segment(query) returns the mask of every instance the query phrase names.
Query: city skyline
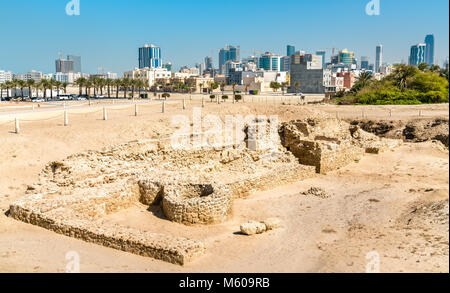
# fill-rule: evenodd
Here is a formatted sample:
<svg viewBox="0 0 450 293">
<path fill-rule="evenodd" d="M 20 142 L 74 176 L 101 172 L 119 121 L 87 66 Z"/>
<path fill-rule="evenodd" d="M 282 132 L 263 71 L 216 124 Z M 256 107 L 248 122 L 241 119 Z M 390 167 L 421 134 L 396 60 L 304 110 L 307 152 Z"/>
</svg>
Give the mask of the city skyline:
<svg viewBox="0 0 450 293">
<path fill-rule="evenodd" d="M 296 1 L 287 1 L 296 8 L 272 20 L 267 20 L 269 27 L 264 26 L 263 39 L 260 31 L 255 29 L 255 25 L 250 28 L 251 20 L 244 19 L 235 24 L 219 22 L 213 25 L 201 27 L 204 32 L 219 31 L 211 37 L 201 37 L 193 33 L 186 34 L 186 29 L 192 30 L 190 26 L 197 25 L 197 20 L 184 17 L 196 8 L 203 5 L 205 10 L 217 11 L 218 16 L 224 14 L 228 7 L 239 2 L 228 1 L 220 12 L 215 4 L 208 8 L 205 1 L 195 1 L 191 6 L 175 1 L 178 8 L 169 8 L 168 4 L 158 3 L 157 8 L 168 12 L 163 26 L 153 24 L 141 25 L 147 20 L 138 18 L 151 5 L 133 0 L 127 2 L 127 7 L 121 1 L 81 1 L 81 16 L 65 16 L 63 3 L 56 5 L 51 1 L 40 1 L 36 3 L 24 0 L 12 1 L 7 0 L 0 3 L 0 9 L 7 11 L 21 11 L 22 21 L 12 29 L 3 31 L 3 38 L 8 40 L 0 49 L 0 69 L 16 72 L 27 72 L 34 70 L 53 73 L 54 63 L 58 52 L 70 52 L 83 58 L 83 71 L 95 73 L 99 67 L 109 71 L 120 73 L 139 66 L 135 51 L 147 43 L 154 44 L 164 50 L 162 63 L 172 62 L 175 71 L 184 65 L 192 66 L 212 55 L 214 67 L 218 69 L 218 50 L 230 44 L 241 47 L 241 59 L 254 54 L 254 50 L 285 55 L 287 45 L 294 45 L 296 49 L 311 52 L 326 50 L 327 62 L 331 56 L 331 47 L 353 51 L 358 61 L 363 56 L 367 56 L 376 61 L 375 50 L 376 44 L 383 44 L 383 63 L 408 62 L 410 46 L 422 41 L 426 35 L 433 34 L 435 38 L 435 63 L 441 66 L 448 55 L 448 1 L 431 0 L 431 5 L 426 6 L 420 5 L 423 1 L 398 1 L 391 3 L 382 1 L 381 16 L 367 16 L 364 9 L 367 1 L 339 1 L 339 4 L 322 1 L 303 3 Z M 397 28 L 397 24 L 408 19 L 434 13 L 434 18 L 422 23 L 412 31 Z M 112 19 L 120 18 L 121 14 L 135 13 L 137 18 L 136 22 L 124 25 L 113 23 Z M 256 12 L 266 13 L 257 4 L 265 1 L 246 0 L 238 6 L 244 10 L 252 6 Z M 318 20 L 301 11 L 319 11 L 323 17 Z M 355 21 L 360 23 L 352 28 L 352 34 L 345 33 L 344 28 Z M 30 21 L 36 22 L 35 29 L 44 33 L 35 33 L 28 29 Z M 13 21 L 14 13 L 6 14 L 6 23 Z M 397 11 L 401 5 L 405 12 L 400 16 Z M 163 16 L 158 16 L 150 22 L 159 22 Z M 292 21 L 292 16 L 298 15 L 302 16 Z M 186 23 L 185 27 L 178 27 L 182 21 Z M 106 28 L 101 23 L 108 21 Z M 53 22 L 59 25 L 48 27 Z M 277 30 L 286 27 L 284 31 Z"/>
</svg>

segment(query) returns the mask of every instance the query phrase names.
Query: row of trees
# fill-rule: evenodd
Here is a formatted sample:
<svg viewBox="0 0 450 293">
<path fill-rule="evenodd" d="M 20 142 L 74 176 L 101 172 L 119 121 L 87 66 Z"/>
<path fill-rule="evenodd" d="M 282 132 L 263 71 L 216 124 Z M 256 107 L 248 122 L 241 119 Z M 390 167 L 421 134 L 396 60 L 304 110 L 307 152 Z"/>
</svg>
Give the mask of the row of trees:
<svg viewBox="0 0 450 293">
<path fill-rule="evenodd" d="M 449 89 L 448 70 L 442 70 L 439 66 L 435 65 L 431 67 L 426 64 L 420 64 L 418 67 L 400 64 L 395 66 L 393 73 L 379 81 L 374 79 L 371 73 L 365 72 L 359 76 L 352 89 L 348 92 L 340 92 L 336 94 L 338 103 L 343 104 L 370 104 L 374 105 L 393 104 L 411 104 L 434 103 L 441 103 L 448 102 L 449 98 Z"/>
<path fill-rule="evenodd" d="M 47 90 L 52 89 L 51 93 L 51 97 L 53 97 L 53 89 L 56 89 L 59 96 L 60 90 L 66 91 L 69 84 L 66 82 L 62 82 L 51 79 L 50 80 L 44 79 L 37 83 L 34 79 L 24 80 L 20 80 L 16 79 L 12 81 L 7 81 L 1 84 L 0 85 L 0 98 L 3 98 L 3 90 L 6 90 L 8 96 L 10 90 L 14 90 L 14 98 L 19 98 L 24 99 L 24 89 L 28 89 L 28 95 L 31 97 L 33 89 L 37 92 L 41 89 L 44 93 L 44 98 L 46 98 L 46 94 Z M 17 93 L 20 92 L 20 94 Z"/>
</svg>

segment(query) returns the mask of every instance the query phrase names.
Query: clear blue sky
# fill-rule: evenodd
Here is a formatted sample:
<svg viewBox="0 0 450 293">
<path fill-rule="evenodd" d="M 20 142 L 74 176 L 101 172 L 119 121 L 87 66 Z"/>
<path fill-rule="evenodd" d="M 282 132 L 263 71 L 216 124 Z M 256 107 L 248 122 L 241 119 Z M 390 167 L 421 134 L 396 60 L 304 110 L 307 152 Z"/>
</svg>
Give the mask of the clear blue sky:
<svg viewBox="0 0 450 293">
<path fill-rule="evenodd" d="M 214 50 L 214 61 L 217 65 L 217 50 L 227 44 L 241 45 L 241 58 L 249 55 L 255 50 L 285 54 L 286 44 L 293 44 L 300 50 L 311 52 L 321 49 L 334 47 L 354 50 L 357 57 L 369 55 L 374 62 L 375 46 L 379 43 L 383 43 L 385 62 L 407 61 L 411 45 L 424 41 L 425 35 L 431 33 L 435 34 L 437 63 L 441 65 L 449 53 L 449 0 L 381 0 L 381 16 L 367 16 L 364 9 L 369 0 L 286 0 L 282 1 L 250 0 L 81 0 L 81 16 L 66 16 L 65 7 L 69 0 L 0 0 L 0 69 L 21 73 L 34 69 L 46 72 L 54 72 L 54 61 L 60 52 L 82 55 L 84 72 L 96 72 L 97 67 L 103 67 L 108 71 L 121 73 L 136 66 L 138 47 L 146 43 L 162 46 L 164 62 L 171 61 L 176 68 L 185 65 L 191 65 L 202 60 Z"/>
</svg>

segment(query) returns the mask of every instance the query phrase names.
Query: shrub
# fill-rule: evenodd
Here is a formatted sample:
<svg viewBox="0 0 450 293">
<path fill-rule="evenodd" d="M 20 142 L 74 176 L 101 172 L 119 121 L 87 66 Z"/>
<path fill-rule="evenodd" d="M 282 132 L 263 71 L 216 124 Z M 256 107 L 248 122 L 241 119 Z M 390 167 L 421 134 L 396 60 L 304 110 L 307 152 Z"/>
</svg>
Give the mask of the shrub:
<svg viewBox="0 0 450 293">
<path fill-rule="evenodd" d="M 238 101 L 242 100 L 242 95 L 235 95 L 235 100 Z"/>
<path fill-rule="evenodd" d="M 169 98 L 170 96 L 170 94 L 168 93 L 163 93 L 162 96 L 162 98 Z"/>
<path fill-rule="evenodd" d="M 229 97 L 227 95 L 223 95 L 222 98 L 223 100 L 227 100 Z"/>
</svg>

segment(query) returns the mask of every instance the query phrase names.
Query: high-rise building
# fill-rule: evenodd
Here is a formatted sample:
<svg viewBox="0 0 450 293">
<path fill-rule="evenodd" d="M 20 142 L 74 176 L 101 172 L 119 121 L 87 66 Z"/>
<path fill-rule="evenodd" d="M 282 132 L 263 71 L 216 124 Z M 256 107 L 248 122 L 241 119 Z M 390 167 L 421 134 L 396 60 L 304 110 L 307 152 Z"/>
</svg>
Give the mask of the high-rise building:
<svg viewBox="0 0 450 293">
<path fill-rule="evenodd" d="M 324 69 L 326 65 L 326 51 L 320 50 L 322 51 L 316 51 L 316 55 L 317 55 L 322 57 L 322 65 Z"/>
<path fill-rule="evenodd" d="M 287 45 L 287 56 L 289 57 L 295 54 L 295 46 L 289 45 Z"/>
<path fill-rule="evenodd" d="M 419 44 L 412 46 L 411 46 L 409 62 L 409 65 L 417 66 L 422 63 L 425 63 L 425 58 L 426 44 L 422 43 L 419 43 Z"/>
<path fill-rule="evenodd" d="M 139 48 L 139 67 L 140 69 L 145 68 L 161 68 L 162 66 L 162 61 L 161 48 L 153 45 L 147 45 L 147 44 L 143 47 Z"/>
<path fill-rule="evenodd" d="M 238 46 L 226 46 L 226 47 L 219 50 L 219 67 L 220 73 L 223 73 L 223 64 L 224 66 L 227 61 L 239 62 L 240 60 L 240 47 Z"/>
<path fill-rule="evenodd" d="M 338 63 L 345 64 L 345 65 L 349 65 L 354 64 L 355 59 L 354 58 L 354 53 L 345 49 L 341 51 L 339 51 L 338 58 Z"/>
<path fill-rule="evenodd" d="M 267 52 L 261 56 L 260 55 L 258 68 L 261 69 L 268 71 L 281 71 L 283 66 L 282 64 L 282 60 L 283 56 L 276 55 L 272 53 L 268 52 Z"/>
<path fill-rule="evenodd" d="M 80 56 L 72 55 L 68 55 L 66 60 L 73 61 L 74 65 L 74 69 L 73 67 L 74 72 L 81 73 L 82 71 L 81 58 Z"/>
<path fill-rule="evenodd" d="M 205 58 L 205 69 L 208 70 L 213 69 L 213 64 L 212 57 L 208 56 L 206 57 Z"/>
<path fill-rule="evenodd" d="M 434 35 L 431 34 L 426 36 L 425 41 L 426 46 L 425 53 L 425 62 L 430 66 L 432 66 L 434 63 L 434 58 L 435 50 L 434 52 L 435 42 Z"/>
<path fill-rule="evenodd" d="M 375 68 L 375 72 L 378 73 L 381 66 L 382 66 L 383 62 L 383 47 L 380 43 L 376 48 L 376 53 Z"/>
<path fill-rule="evenodd" d="M 205 64 L 203 63 L 196 63 L 195 66 L 199 71 L 199 76 L 203 76 L 205 68 Z"/>
<path fill-rule="evenodd" d="M 362 56 L 361 59 L 361 69 L 364 70 L 370 70 L 370 57 L 366 56 Z"/>
<path fill-rule="evenodd" d="M 70 73 L 74 72 L 74 61 L 71 60 L 59 59 L 55 61 L 56 67 L 56 73 Z"/>
</svg>

